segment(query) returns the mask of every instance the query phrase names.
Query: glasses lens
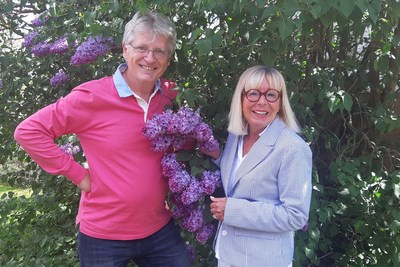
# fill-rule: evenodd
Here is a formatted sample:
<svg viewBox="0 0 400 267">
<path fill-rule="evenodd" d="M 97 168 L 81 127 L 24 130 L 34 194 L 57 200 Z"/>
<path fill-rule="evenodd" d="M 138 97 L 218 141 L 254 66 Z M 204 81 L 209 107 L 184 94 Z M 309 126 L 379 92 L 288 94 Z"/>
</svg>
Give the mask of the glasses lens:
<svg viewBox="0 0 400 267">
<path fill-rule="evenodd" d="M 279 97 L 279 92 L 275 90 L 270 90 L 266 92 L 266 99 L 271 102 L 275 102 Z"/>
<path fill-rule="evenodd" d="M 154 49 L 149 49 L 148 47 L 144 46 L 131 46 L 134 48 L 135 52 L 142 54 L 146 54 L 150 52 L 151 51 L 153 52 L 153 56 L 159 59 L 163 59 L 163 58 L 167 57 L 167 52 L 166 52 L 163 50 L 158 48 Z"/>
<path fill-rule="evenodd" d="M 260 97 L 263 95 L 265 95 L 266 100 L 271 103 L 276 101 L 279 99 L 280 95 L 280 94 L 277 90 L 273 89 L 271 89 L 263 93 L 262 93 L 256 89 L 252 89 L 243 93 L 245 94 L 247 99 L 251 102 L 255 102 L 259 101 Z"/>
<path fill-rule="evenodd" d="M 149 50 L 147 47 L 141 46 L 135 46 L 134 48 L 137 53 L 147 53 Z"/>
<path fill-rule="evenodd" d="M 159 58 L 163 58 L 166 57 L 167 53 L 166 55 L 166 52 L 160 49 L 154 49 L 153 52 L 155 56 L 155 57 Z"/>
<path fill-rule="evenodd" d="M 248 91 L 247 90 L 246 95 L 247 99 L 251 102 L 257 102 L 259 99 L 261 95 L 259 91 L 254 89 L 252 89 Z"/>
</svg>

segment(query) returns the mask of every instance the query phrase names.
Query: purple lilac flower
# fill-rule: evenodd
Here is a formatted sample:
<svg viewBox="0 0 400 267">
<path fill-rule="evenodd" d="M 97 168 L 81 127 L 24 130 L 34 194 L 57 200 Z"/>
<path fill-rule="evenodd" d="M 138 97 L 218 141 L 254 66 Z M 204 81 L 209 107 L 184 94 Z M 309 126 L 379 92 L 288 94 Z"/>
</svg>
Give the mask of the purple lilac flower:
<svg viewBox="0 0 400 267">
<path fill-rule="evenodd" d="M 190 215 L 182 219 L 181 227 L 191 232 L 196 232 L 202 226 L 204 221 L 203 216 L 203 209 L 199 207 L 198 208 L 191 211 Z"/>
<path fill-rule="evenodd" d="M 50 54 L 50 49 L 52 45 L 50 43 L 46 42 L 41 42 L 36 45 L 37 46 L 32 47 L 32 52 L 35 56 L 40 57 L 46 56 L 46 55 Z"/>
<path fill-rule="evenodd" d="M 163 175 L 167 177 L 172 177 L 176 171 L 181 171 L 183 168 L 180 163 L 176 160 L 176 154 L 174 153 L 167 153 L 169 154 L 165 154 L 161 162 L 162 167 Z"/>
<path fill-rule="evenodd" d="M 31 21 L 31 26 L 33 27 L 37 27 L 45 25 L 45 21 L 43 20 L 39 17 L 36 18 Z"/>
<path fill-rule="evenodd" d="M 1 79 L 0 81 L 0 89 L 4 88 L 3 87 L 3 83 Z"/>
<path fill-rule="evenodd" d="M 184 204 L 187 205 L 194 203 L 201 199 L 203 196 L 203 192 L 200 185 L 200 182 L 196 180 L 196 179 L 192 177 L 192 178 L 189 185 L 185 189 L 182 193 L 181 199 Z"/>
<path fill-rule="evenodd" d="M 173 142 L 174 137 L 170 135 L 164 135 L 166 134 L 158 136 L 158 138 L 152 142 L 153 148 L 156 151 L 164 151 L 168 150 Z"/>
<path fill-rule="evenodd" d="M 180 133 L 184 135 L 186 134 L 190 134 L 201 121 L 202 120 L 199 111 L 193 112 L 193 110 L 187 107 L 183 107 L 176 113 L 177 119 L 177 121 L 180 123 L 179 132 Z"/>
<path fill-rule="evenodd" d="M 219 142 L 212 137 L 210 139 L 203 143 L 204 142 L 199 142 L 199 146 L 201 150 L 208 151 L 216 151 L 219 147 Z"/>
<path fill-rule="evenodd" d="M 196 126 L 194 130 L 194 135 L 196 139 L 200 142 L 205 142 L 209 140 L 212 136 L 212 131 L 211 129 L 206 123 L 202 122 Z"/>
<path fill-rule="evenodd" d="M 39 34 L 38 32 L 32 32 L 24 36 L 24 41 L 22 43 L 22 47 L 30 47 L 34 45 L 34 42 L 36 38 Z"/>
<path fill-rule="evenodd" d="M 191 263 L 194 263 L 196 258 L 196 250 L 194 246 L 189 244 L 186 244 L 186 248 L 188 252 L 190 260 L 191 260 Z"/>
<path fill-rule="evenodd" d="M 184 170 L 179 171 L 175 172 L 173 176 L 169 178 L 168 183 L 170 190 L 175 193 L 179 193 L 183 191 L 191 182 L 191 176 Z M 189 204 L 191 203 L 186 203 Z"/>
<path fill-rule="evenodd" d="M 308 231 L 309 226 L 308 221 L 303 227 L 301 230 L 304 232 Z"/>
<path fill-rule="evenodd" d="M 212 224 L 205 224 L 207 225 L 203 225 L 197 232 L 196 235 L 196 239 L 199 243 L 204 244 L 205 244 L 208 239 L 213 235 L 215 230 L 215 226 Z"/>
<path fill-rule="evenodd" d="M 69 80 L 69 76 L 68 74 L 63 71 L 65 70 L 59 70 L 59 72 L 54 75 L 50 80 L 50 85 L 54 87 L 60 86 L 68 82 Z"/>
<path fill-rule="evenodd" d="M 69 48 L 68 44 L 67 39 L 68 38 L 64 37 L 60 39 L 55 41 L 51 46 L 50 49 L 50 53 L 53 54 L 62 54 L 67 52 Z"/>
<path fill-rule="evenodd" d="M 184 204 L 180 202 L 181 203 L 176 203 L 172 209 L 172 217 L 176 219 L 189 216 L 192 210 L 196 208 L 196 205 L 194 204 L 188 205 L 184 205 Z"/>
<path fill-rule="evenodd" d="M 202 180 L 200 182 L 200 186 L 204 194 L 211 195 L 215 190 L 215 188 L 220 186 L 221 184 L 220 175 L 220 171 L 211 172 L 209 171 L 204 171 L 202 176 Z"/>
<path fill-rule="evenodd" d="M 69 155 L 73 155 L 79 153 L 80 151 L 80 147 L 78 146 L 74 146 L 70 143 L 66 143 L 65 145 L 61 145 L 60 148 L 63 152 Z"/>
<path fill-rule="evenodd" d="M 99 35 L 94 37 L 90 37 L 78 47 L 76 51 L 72 57 L 70 61 L 72 65 L 81 65 L 91 63 L 97 60 L 97 58 L 107 53 L 111 50 L 113 43 L 111 38 L 103 38 L 102 35 Z"/>
<path fill-rule="evenodd" d="M 187 136 L 173 135 L 172 138 L 172 144 L 171 144 L 175 150 L 177 150 L 181 149 L 190 141 L 190 137 L 186 135 Z"/>
<path fill-rule="evenodd" d="M 196 203 L 193 203 L 189 205 L 185 205 L 181 200 L 181 194 L 177 193 L 171 193 L 170 196 L 168 200 L 168 204 L 172 206 L 172 212 L 173 216 L 177 216 L 173 218 L 188 217 L 192 211 L 193 210 L 197 209 L 197 207 Z"/>
<path fill-rule="evenodd" d="M 183 204 L 180 198 L 180 194 L 178 194 L 172 193 L 171 195 L 170 193 L 168 200 L 168 204 L 172 206 L 180 205 L 184 205 Z"/>
<path fill-rule="evenodd" d="M 169 123 L 174 115 L 172 110 L 168 110 L 163 113 L 154 115 L 152 119 L 148 121 L 142 131 L 145 137 L 150 140 L 155 151 L 166 151 L 172 144 L 177 142 L 175 136 L 167 134 L 165 129 L 168 127 Z"/>
</svg>

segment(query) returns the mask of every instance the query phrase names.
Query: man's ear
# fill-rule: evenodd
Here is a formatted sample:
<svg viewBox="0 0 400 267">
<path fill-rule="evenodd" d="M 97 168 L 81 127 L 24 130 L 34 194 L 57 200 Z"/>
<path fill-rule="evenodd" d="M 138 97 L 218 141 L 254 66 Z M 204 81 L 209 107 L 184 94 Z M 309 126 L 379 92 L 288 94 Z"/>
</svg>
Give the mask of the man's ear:
<svg viewBox="0 0 400 267">
<path fill-rule="evenodd" d="M 126 62 L 127 60 L 127 52 L 128 54 L 127 49 L 128 49 L 126 45 L 123 43 L 122 46 L 123 56 L 125 60 Z"/>
</svg>

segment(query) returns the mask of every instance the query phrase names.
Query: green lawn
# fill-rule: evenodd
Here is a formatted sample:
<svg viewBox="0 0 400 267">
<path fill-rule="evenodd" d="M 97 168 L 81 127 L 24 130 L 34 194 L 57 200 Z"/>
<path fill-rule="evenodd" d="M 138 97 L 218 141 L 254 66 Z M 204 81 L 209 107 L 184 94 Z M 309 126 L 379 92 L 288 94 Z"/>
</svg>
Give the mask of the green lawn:
<svg viewBox="0 0 400 267">
<path fill-rule="evenodd" d="M 30 196 L 31 192 L 31 190 L 30 189 L 20 188 L 16 188 L 6 184 L 0 183 L 0 197 L 5 193 L 12 191 L 13 192 L 17 195 L 25 195 L 26 197 Z"/>
</svg>

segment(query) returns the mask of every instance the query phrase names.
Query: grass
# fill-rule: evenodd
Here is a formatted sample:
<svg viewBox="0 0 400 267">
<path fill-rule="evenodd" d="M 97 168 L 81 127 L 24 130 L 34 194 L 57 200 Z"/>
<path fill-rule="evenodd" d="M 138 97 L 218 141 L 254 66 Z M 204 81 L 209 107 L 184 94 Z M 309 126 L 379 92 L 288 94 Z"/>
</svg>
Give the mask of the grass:
<svg viewBox="0 0 400 267">
<path fill-rule="evenodd" d="M 1 196 L 5 193 L 11 192 L 15 193 L 16 196 L 20 196 L 25 195 L 23 196 L 29 197 L 31 194 L 31 189 L 27 188 L 19 188 L 13 187 L 9 185 L 2 183 L 0 183 L 0 196 Z"/>
</svg>

